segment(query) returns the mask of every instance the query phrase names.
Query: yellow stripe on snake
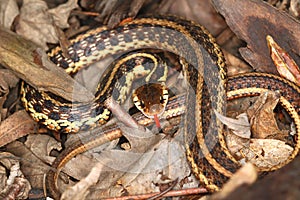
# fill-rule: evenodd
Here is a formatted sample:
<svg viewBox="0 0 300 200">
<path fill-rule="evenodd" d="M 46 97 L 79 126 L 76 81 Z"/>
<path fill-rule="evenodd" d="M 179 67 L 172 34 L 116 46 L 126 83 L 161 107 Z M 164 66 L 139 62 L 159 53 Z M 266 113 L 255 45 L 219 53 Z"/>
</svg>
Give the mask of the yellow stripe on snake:
<svg viewBox="0 0 300 200">
<path fill-rule="evenodd" d="M 225 116 L 226 104 L 226 75 L 225 62 L 222 52 L 211 35 L 201 26 L 196 23 L 183 19 L 167 16 L 139 18 L 110 30 L 105 27 L 97 28 L 80 35 L 71 41 L 72 45 L 68 48 L 69 58 L 64 57 L 59 47 L 49 53 L 50 59 L 60 67 L 64 68 L 66 72 L 72 75 L 82 68 L 111 55 L 123 54 L 133 50 L 153 48 L 171 52 L 181 57 L 181 63 L 183 67 L 183 73 L 189 85 L 186 100 L 184 131 L 187 156 L 194 174 L 209 191 L 216 191 L 223 185 L 240 166 L 231 154 L 226 146 L 223 133 L 223 126 L 216 116 L 215 111 Z M 105 107 L 104 102 L 108 97 L 112 96 L 121 104 L 129 92 L 127 83 L 118 80 L 125 72 L 136 69 L 125 69 L 127 65 L 117 64 L 106 73 L 99 85 L 93 102 L 86 104 L 68 102 L 47 93 L 36 90 L 24 82 L 21 91 L 21 99 L 26 109 L 33 118 L 53 130 L 61 132 L 76 132 L 106 123 L 110 118 L 110 111 Z M 298 139 L 300 134 L 300 122 L 299 118 L 300 106 L 299 87 L 292 83 L 276 76 L 260 73 L 245 74 L 228 80 L 227 93 L 229 99 L 258 94 L 266 90 L 282 90 L 282 104 L 295 122 Z M 156 56 L 145 53 L 152 68 L 166 67 Z M 293 152 L 285 162 L 271 170 L 278 168 L 288 163 L 297 155 L 299 147 L 299 139 L 296 140 Z M 66 160 L 59 158 L 54 166 L 61 168 Z M 147 59 L 140 52 L 141 58 L 138 67 L 145 68 L 143 62 Z M 152 71 L 150 71 L 145 79 L 151 79 Z M 116 85 L 120 86 L 117 92 L 112 93 Z M 165 104 L 167 98 L 163 97 L 159 98 Z M 123 61 L 126 57 L 121 59 L 123 64 L 132 60 Z M 60 195 L 53 194 L 57 199 Z M 51 172 L 53 177 L 58 175 Z M 160 92 L 162 96 L 167 93 Z M 165 77 L 164 73 L 159 77 Z M 144 104 L 139 101 L 139 105 Z"/>
</svg>

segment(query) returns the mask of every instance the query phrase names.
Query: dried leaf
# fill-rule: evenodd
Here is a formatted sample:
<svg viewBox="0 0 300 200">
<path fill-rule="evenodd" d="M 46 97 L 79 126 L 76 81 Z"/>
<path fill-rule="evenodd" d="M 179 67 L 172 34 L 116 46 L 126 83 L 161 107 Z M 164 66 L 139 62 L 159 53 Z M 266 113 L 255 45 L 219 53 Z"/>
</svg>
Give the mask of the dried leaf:
<svg viewBox="0 0 300 200">
<path fill-rule="evenodd" d="M 255 70 L 273 73 L 273 74 L 277 74 L 276 69 L 270 57 L 268 49 L 265 41 L 266 35 L 272 35 L 282 48 L 284 48 L 297 63 L 300 64 L 300 57 L 297 55 L 300 50 L 300 42 L 299 38 L 300 32 L 300 24 L 294 18 L 262 1 L 246 0 L 241 1 L 239 0 L 225 0 L 221 1 L 217 0 L 213 0 L 216 9 L 224 16 L 229 27 L 238 37 L 244 40 L 247 44 L 247 48 L 241 48 L 240 52 L 243 57 Z"/>
<path fill-rule="evenodd" d="M 58 7 L 51 9 L 48 12 L 53 15 L 52 16 L 56 25 L 61 28 L 67 28 L 69 27 L 68 20 L 69 16 L 71 11 L 78 7 L 77 2 L 79 0 L 68 0 L 66 3 L 62 4 L 61 3 Z"/>
<path fill-rule="evenodd" d="M 0 125 L 0 147 L 5 145 L 15 140 L 31 133 L 37 132 L 36 131 L 36 124 L 28 114 L 23 110 L 16 112 L 3 121 Z"/>
<path fill-rule="evenodd" d="M 100 198 L 98 197 L 121 196 L 125 191 L 130 194 L 153 192 L 158 190 L 157 185 L 152 183 L 163 184 L 170 180 L 174 180 L 178 177 L 182 179 L 189 175 L 190 171 L 189 167 L 185 159 L 185 151 L 177 137 L 172 140 L 161 140 L 162 135 L 155 135 L 147 133 L 139 133 L 141 130 L 128 130 L 126 129 L 124 134 L 129 142 L 131 147 L 128 151 L 112 149 L 100 150 L 102 154 L 98 154 L 99 150 L 90 151 L 82 155 L 80 155 L 70 161 L 64 169 L 65 173 L 69 164 L 73 163 L 73 167 L 68 170 L 77 172 L 77 167 L 81 169 L 75 177 L 81 177 L 86 176 L 89 171 L 95 163 L 100 162 L 103 166 L 99 181 L 95 187 L 98 188 L 91 190 L 87 199 Z M 59 182 L 60 188 L 64 188 L 66 187 Z M 169 180 L 165 180 L 167 176 Z M 91 155 L 88 157 L 85 155 Z M 90 158 L 92 155 L 93 159 Z"/>
<path fill-rule="evenodd" d="M 281 136 L 287 134 L 285 133 L 279 129 L 273 111 L 276 106 L 278 103 L 280 97 L 280 93 L 279 91 L 275 92 L 270 91 L 264 93 L 260 95 L 256 102 L 247 110 L 247 113 L 251 123 L 251 126 L 252 138 L 266 138 L 271 136 L 275 137 L 277 135 Z"/>
<path fill-rule="evenodd" d="M 26 199 L 28 198 L 28 194 L 31 188 L 30 184 L 26 178 L 24 177 L 23 173 L 20 168 L 20 164 L 18 160 L 13 154 L 5 152 L 1 152 L 0 155 L 0 161 L 1 165 L 0 169 L 5 168 L 4 170 L 0 170 L 1 171 L 0 176 L 3 181 L 3 183 L 1 180 L 0 191 L 0 197 L 3 199 Z"/>
<path fill-rule="evenodd" d="M 250 123 L 249 123 L 247 115 L 244 113 L 236 117 L 239 119 L 235 119 L 224 116 L 215 111 L 215 113 L 218 119 L 224 124 L 228 126 L 228 128 L 232 129 L 233 133 L 240 137 L 245 138 L 250 138 L 251 133 L 250 130 Z"/>
<path fill-rule="evenodd" d="M 0 92 L 3 93 L 7 93 L 9 88 L 16 87 L 16 86 L 19 81 L 19 80 L 10 70 L 4 69 L 0 69 Z"/>
<path fill-rule="evenodd" d="M 281 48 L 273 39 L 269 34 L 266 39 L 270 50 L 271 57 L 280 75 L 291 81 L 296 83 L 296 84 L 300 85 L 300 70 L 294 60 L 290 57 L 288 53 Z"/>
<path fill-rule="evenodd" d="M 237 160 L 240 160 L 241 162 L 245 162 L 241 159 L 244 159 L 244 154 L 241 154 L 241 150 L 244 149 L 249 149 L 250 144 L 251 140 L 249 139 L 242 138 L 236 135 L 237 134 L 232 134 L 231 132 L 227 132 L 226 137 L 226 144 L 228 148 L 231 153 L 231 154 L 235 156 Z"/>
<path fill-rule="evenodd" d="M 96 184 L 99 178 L 103 166 L 99 163 L 92 168 L 92 169 L 88 175 L 88 176 L 81 180 L 73 186 L 64 191 L 61 197 L 61 199 L 65 199 L 65 200 L 69 199 L 76 200 L 86 199 L 86 196 L 88 192 L 88 190 L 92 185 Z"/>
<path fill-rule="evenodd" d="M 290 146 L 286 144 L 282 141 L 273 139 L 251 139 L 250 147 L 250 151 L 247 150 L 247 153 L 245 153 L 246 159 L 253 164 L 258 167 L 259 170 L 267 170 L 275 166 L 281 165 L 286 162 L 286 159 L 290 156 L 294 149 Z"/>
<path fill-rule="evenodd" d="M 259 170 L 268 170 L 275 166 L 279 166 L 285 163 L 293 151 L 293 148 L 285 143 L 288 135 L 288 131 L 283 130 L 283 131 L 278 128 L 276 120 L 273 111 L 279 100 L 280 94 L 279 92 L 268 91 L 262 94 L 258 97 L 253 105 L 249 107 L 246 111 L 251 123 L 251 139 L 247 140 L 239 138 L 232 134 L 226 134 L 226 142 L 229 149 L 234 155 L 240 159 L 240 162 L 247 162 L 249 161 L 258 167 Z M 275 138 L 278 140 L 270 140 L 264 138 Z M 261 138 L 259 139 L 252 139 L 254 138 Z M 280 151 L 282 153 L 280 156 Z"/>
<path fill-rule="evenodd" d="M 50 163 L 55 159 L 49 156 L 50 149 L 61 149 L 60 144 L 51 137 L 47 135 L 37 134 L 32 134 L 27 137 L 26 144 L 16 141 L 11 143 L 6 146 L 7 151 L 8 151 L 21 158 L 22 170 L 24 174 L 29 180 L 33 188 L 43 188 L 44 179 L 44 175 L 49 171 L 49 166 L 45 163 Z"/>
<path fill-rule="evenodd" d="M 0 1 L 0 25 L 1 25 L 6 28 L 10 29 L 14 20 L 15 20 L 15 17 L 19 15 L 19 11 L 18 6 L 15 0 L 7 0 L 5 1 Z"/>
<path fill-rule="evenodd" d="M 177 178 L 181 180 L 188 175 L 190 171 L 189 166 L 184 159 L 185 155 L 185 150 L 183 146 L 179 143 L 172 141 L 163 140 L 152 148 L 151 150 L 144 154 L 125 176 L 120 179 L 118 183 L 127 190 L 131 194 L 137 194 L 153 192 L 157 190 L 156 185 L 165 184 L 168 182 Z"/>
<path fill-rule="evenodd" d="M 61 144 L 51 137 L 50 137 L 46 135 L 40 135 L 42 134 L 34 135 L 32 134 L 28 136 L 26 142 L 24 143 L 29 150 L 34 154 L 37 155 L 43 160 L 47 163 L 53 163 L 51 162 L 55 159 L 54 158 L 49 156 L 52 149 L 53 150 L 54 149 L 59 151 L 60 150 L 62 149 Z"/>
<path fill-rule="evenodd" d="M 70 11 L 76 7 L 77 0 L 70 0 L 66 3 L 57 8 L 49 12 L 46 2 L 41 0 L 25 0 L 21 8 L 19 22 L 17 26 L 16 31 L 18 34 L 23 36 L 41 46 L 46 50 L 48 49 L 47 43 L 58 43 L 58 37 L 55 29 L 55 25 L 59 26 L 62 28 L 66 28 L 69 26 L 66 22 L 68 18 Z M 53 12 L 57 13 L 53 17 Z M 59 14 L 62 14 L 62 16 L 58 17 Z"/>
<path fill-rule="evenodd" d="M 0 69 L 0 123 L 7 115 L 7 109 L 3 109 L 5 108 L 3 106 L 6 101 L 8 93 L 10 88 L 16 87 L 17 84 L 19 80 L 11 71 L 4 69 Z"/>
</svg>

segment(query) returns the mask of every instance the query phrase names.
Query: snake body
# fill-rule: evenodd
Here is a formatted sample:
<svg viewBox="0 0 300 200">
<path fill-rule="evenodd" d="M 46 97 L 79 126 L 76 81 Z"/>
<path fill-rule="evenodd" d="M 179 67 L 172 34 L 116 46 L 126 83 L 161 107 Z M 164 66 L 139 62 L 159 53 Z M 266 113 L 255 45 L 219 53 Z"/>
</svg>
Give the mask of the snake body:
<svg viewBox="0 0 300 200">
<path fill-rule="evenodd" d="M 49 55 L 51 60 L 60 67 L 64 68 L 71 75 L 75 73 L 81 68 L 108 56 L 143 48 L 156 48 L 174 53 L 182 58 L 183 72 L 189 85 L 188 92 L 186 96 L 185 121 L 184 129 L 187 158 L 195 175 L 209 191 L 217 191 L 240 166 L 227 149 L 223 133 L 223 126 L 216 118 L 215 111 L 225 116 L 226 90 L 226 75 L 225 62 L 222 52 L 211 35 L 201 26 L 196 23 L 183 19 L 167 16 L 149 17 L 139 18 L 110 30 L 104 27 L 93 29 L 84 34 L 80 35 L 71 41 L 72 45 L 68 49 L 69 58 L 64 57 L 60 48 L 54 49 Z M 108 75 L 104 85 L 99 87 L 96 94 L 95 101 L 89 104 L 76 104 L 62 101 L 44 92 L 39 91 L 24 83 L 21 90 L 22 100 L 26 109 L 34 119 L 42 123 L 51 129 L 63 132 L 75 132 L 105 123 L 109 120 L 110 112 L 103 103 L 107 95 L 107 91 L 111 90 L 112 82 L 118 70 L 112 70 Z M 298 134 L 300 129 L 299 124 L 299 87 L 295 86 L 291 96 L 286 95 L 287 100 L 286 105 L 292 108 L 288 112 L 293 114 Z M 242 76 L 240 84 L 229 81 L 229 88 L 236 92 L 240 87 L 250 88 L 243 78 L 247 76 Z M 67 159 L 55 162 L 55 167 L 61 167 Z M 285 85 L 294 85 L 287 82 L 282 82 L 279 77 L 279 82 Z M 257 88 L 261 88 L 265 83 L 257 84 Z M 290 161 L 298 151 L 292 155 L 286 163 Z M 264 80 L 267 76 L 262 75 L 260 79 Z M 80 144 L 78 148 L 89 149 L 89 147 L 84 148 Z M 58 177 L 51 172 L 53 179 Z M 299 148 L 298 142 L 295 149 Z M 100 140 L 99 144 L 105 140 Z"/>
</svg>

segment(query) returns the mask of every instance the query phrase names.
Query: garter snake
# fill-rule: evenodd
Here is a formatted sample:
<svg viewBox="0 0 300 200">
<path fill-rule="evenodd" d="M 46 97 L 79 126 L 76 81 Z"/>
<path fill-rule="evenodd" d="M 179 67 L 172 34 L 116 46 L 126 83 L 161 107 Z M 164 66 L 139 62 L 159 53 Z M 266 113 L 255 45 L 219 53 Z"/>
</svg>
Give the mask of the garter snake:
<svg viewBox="0 0 300 200">
<path fill-rule="evenodd" d="M 68 74 L 75 74 L 79 69 L 108 56 L 143 48 L 156 48 L 172 52 L 183 58 L 182 62 L 184 74 L 190 87 L 186 96 L 185 121 L 184 131 L 185 135 L 185 144 L 187 152 L 187 158 L 196 177 L 211 191 L 217 190 L 240 166 L 228 150 L 225 143 L 222 124 L 217 120 L 213 110 L 225 115 L 226 94 L 225 90 L 226 80 L 226 72 L 223 54 L 213 38 L 202 26 L 190 21 L 178 18 L 166 16 L 139 18 L 110 30 L 104 27 L 93 29 L 71 41 L 72 45 L 68 49 L 69 58 L 64 57 L 60 48 L 54 49 L 49 55 L 52 61 L 59 66 L 65 69 Z M 45 93 L 37 91 L 28 85 L 24 84 L 21 90 L 23 103 L 26 109 L 35 120 L 39 121 L 51 129 L 63 132 L 76 132 L 82 129 L 93 127 L 97 124 L 102 124 L 109 120 L 110 112 L 103 104 L 105 97 L 105 92 L 111 88 L 112 81 L 115 74 L 113 72 L 106 81 L 103 90 L 98 89 L 94 103 L 87 105 L 76 105 L 60 101 Z M 285 98 L 290 101 L 284 101 L 287 109 L 294 119 L 298 135 L 300 130 L 299 111 L 299 87 L 279 79 L 275 79 L 286 85 L 293 87 L 292 94 L 288 93 Z M 241 83 L 229 82 L 229 87 L 238 92 L 231 96 L 243 95 L 239 87 L 249 88 L 248 78 L 245 74 L 241 79 Z M 254 87 L 259 88 L 266 85 L 267 76 L 258 74 L 251 79 L 264 81 Z M 287 160 L 287 164 L 298 152 L 299 142 L 297 142 L 294 153 Z M 245 95 L 253 91 L 245 89 Z M 265 89 L 271 89 L 272 85 Z"/>
</svg>

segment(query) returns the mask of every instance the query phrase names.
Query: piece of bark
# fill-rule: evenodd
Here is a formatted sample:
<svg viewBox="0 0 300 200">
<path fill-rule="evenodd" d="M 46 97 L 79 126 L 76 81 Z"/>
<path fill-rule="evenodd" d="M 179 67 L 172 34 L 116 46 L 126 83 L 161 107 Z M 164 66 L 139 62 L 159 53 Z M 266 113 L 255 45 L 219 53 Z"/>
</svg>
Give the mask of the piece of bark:
<svg viewBox="0 0 300 200">
<path fill-rule="evenodd" d="M 91 101 L 94 97 L 94 95 L 64 72 L 64 70 L 56 66 L 56 65 L 49 61 L 47 56 L 38 46 L 31 42 L 14 33 L 0 27 L 0 64 L 12 70 L 14 74 L 22 79 L 31 85 L 41 90 L 49 91 L 70 101 L 87 102 Z M 73 93 L 76 91 L 76 94 Z"/>
<path fill-rule="evenodd" d="M 293 200 L 299 199 L 300 195 L 300 178 L 299 180 L 300 174 L 300 161 L 299 157 L 292 162 L 283 168 L 279 170 L 256 182 L 251 187 L 243 186 L 237 189 L 231 194 L 222 200 L 236 200 L 269 199 L 275 200 L 288 199 Z"/>
<path fill-rule="evenodd" d="M 299 55 L 300 49 L 300 42 L 299 38 L 300 32 L 300 23 L 284 12 L 277 9 L 262 1 L 248 0 L 241 1 L 239 0 L 223 0 L 225 1 L 212 0 L 216 8 L 225 18 L 228 25 L 236 35 L 247 43 L 247 47 L 240 49 L 240 52 L 243 57 L 255 70 L 278 74 L 274 65 L 271 59 L 266 40 L 266 35 L 271 35 L 278 44 L 289 53 L 296 63 L 300 64 L 300 59 Z"/>
</svg>

